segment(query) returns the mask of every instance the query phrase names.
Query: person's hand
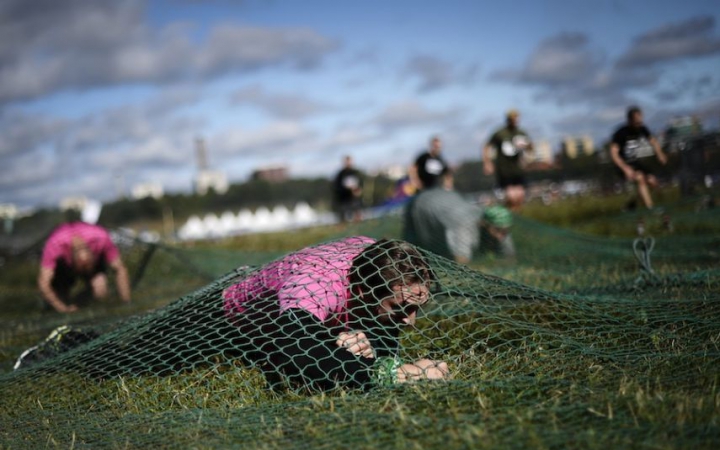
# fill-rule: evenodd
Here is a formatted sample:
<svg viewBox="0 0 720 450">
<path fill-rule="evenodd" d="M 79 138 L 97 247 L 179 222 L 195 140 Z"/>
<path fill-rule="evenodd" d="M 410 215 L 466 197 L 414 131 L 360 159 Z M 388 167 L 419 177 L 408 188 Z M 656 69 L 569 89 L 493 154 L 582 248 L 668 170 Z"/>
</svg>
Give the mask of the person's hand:
<svg viewBox="0 0 720 450">
<path fill-rule="evenodd" d="M 56 310 L 61 313 L 72 313 L 78 311 L 79 309 L 77 305 L 67 305 L 64 304 L 56 306 Z"/>
<path fill-rule="evenodd" d="M 484 174 L 489 176 L 493 174 L 495 170 L 494 163 L 491 161 L 487 161 L 483 163 L 483 170 Z"/>
<path fill-rule="evenodd" d="M 367 358 L 374 358 L 375 356 L 374 350 L 366 336 L 363 332 L 353 331 L 351 332 L 343 332 L 339 333 L 336 343 L 338 347 L 344 348 L 351 353 L 357 356 L 361 356 Z"/>
<path fill-rule="evenodd" d="M 398 370 L 398 382 L 409 382 L 421 380 L 444 380 L 450 378 L 449 370 L 447 364 L 442 361 L 438 361 L 427 359 L 422 359 L 411 363 L 402 365 Z"/>
</svg>

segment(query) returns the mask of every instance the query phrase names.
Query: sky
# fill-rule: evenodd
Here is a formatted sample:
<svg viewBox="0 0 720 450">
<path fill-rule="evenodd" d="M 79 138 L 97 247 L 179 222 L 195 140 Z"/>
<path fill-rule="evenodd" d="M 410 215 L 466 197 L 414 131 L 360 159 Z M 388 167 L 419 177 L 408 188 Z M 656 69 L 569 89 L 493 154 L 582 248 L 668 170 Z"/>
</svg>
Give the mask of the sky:
<svg viewBox="0 0 720 450">
<path fill-rule="evenodd" d="M 479 159 L 482 145 L 503 122 L 506 110 L 519 109 L 521 125 L 534 140 L 547 140 L 557 149 L 563 137 L 588 134 L 601 144 L 624 119 L 626 107 L 639 104 L 652 131 L 659 134 L 673 116 L 692 114 L 699 116 L 707 128 L 717 128 L 720 120 L 720 9 L 717 0 L 587 1 L 579 0 L 473 1 L 209 0 L 0 0 L 0 203 L 12 203 L 21 208 L 56 207 L 62 198 L 79 195 L 106 202 L 128 194 L 134 185 L 157 181 L 170 193 L 191 192 L 196 171 L 195 140 L 205 140 L 210 168 L 224 172 L 232 183 L 244 182 L 255 169 L 284 164 L 292 177 L 331 177 L 340 167 L 343 155 L 352 155 L 357 167 L 371 173 L 393 165 L 408 166 L 426 146 L 431 136 L 439 135 L 444 143 L 443 154 L 451 165 Z"/>
</svg>

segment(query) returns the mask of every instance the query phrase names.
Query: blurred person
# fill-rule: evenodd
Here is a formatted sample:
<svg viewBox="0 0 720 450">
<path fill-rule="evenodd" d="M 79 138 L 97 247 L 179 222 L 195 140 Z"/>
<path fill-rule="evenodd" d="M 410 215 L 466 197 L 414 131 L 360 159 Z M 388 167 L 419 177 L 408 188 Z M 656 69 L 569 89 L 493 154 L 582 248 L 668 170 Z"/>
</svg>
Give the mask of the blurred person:
<svg viewBox="0 0 720 450">
<path fill-rule="evenodd" d="M 445 379 L 449 377 L 447 364 L 441 361 L 423 359 L 403 364 L 397 357 L 400 330 L 414 325 L 418 310 L 430 300 L 430 288 L 434 275 L 424 257 L 411 245 L 402 241 L 382 240 L 378 241 L 365 237 L 351 237 L 342 240 L 300 250 L 268 265 L 223 291 L 224 309 L 228 318 L 239 330 L 245 357 L 249 362 L 259 365 L 269 379 L 276 375 L 283 375 L 293 384 L 326 391 L 341 386 L 366 388 L 379 384 L 383 385 L 425 379 Z"/>
<path fill-rule="evenodd" d="M 343 167 L 336 176 L 333 182 L 334 203 L 340 223 L 344 223 L 348 221 L 356 221 L 360 220 L 362 204 L 362 200 L 363 180 L 362 175 L 353 165 L 353 161 L 351 156 L 345 156 L 343 160 Z"/>
<path fill-rule="evenodd" d="M 640 108 L 636 106 L 630 106 L 627 111 L 627 123 L 616 130 L 612 137 L 610 148 L 610 156 L 617 169 L 617 173 L 625 179 L 635 183 L 640 198 L 647 209 L 653 209 L 653 202 L 650 191 L 658 186 L 657 179 L 643 159 L 648 156 L 655 154 L 661 165 L 667 164 L 667 158 L 657 141 L 643 122 L 643 114 Z M 629 205 L 634 208 L 634 199 Z"/>
<path fill-rule="evenodd" d="M 107 271 L 110 267 L 115 273 L 115 280 L 119 296 L 123 302 L 131 302 L 131 293 L 128 272 L 121 259 L 119 251 L 112 241 L 107 231 L 102 227 L 82 222 L 70 222 L 57 227 L 50 235 L 43 248 L 40 272 L 38 278 L 38 286 L 45 302 L 57 312 L 70 313 L 77 311 L 79 307 L 85 305 L 89 299 L 104 299 L 108 293 Z M 85 290 L 78 295 L 72 296 L 72 290 L 79 279 L 86 284 Z"/>
<path fill-rule="evenodd" d="M 453 190 L 453 178 L 451 173 L 447 170 L 440 185 L 422 192 L 406 207 L 403 233 L 406 240 L 439 255 L 466 265 L 476 253 L 493 253 L 506 257 L 512 257 L 515 253 L 510 233 L 511 215 L 506 208 L 495 206 L 482 208 L 467 201 L 457 192 Z"/>
<path fill-rule="evenodd" d="M 482 244 L 480 248 L 480 253 L 497 255 L 506 258 L 514 258 L 516 254 L 514 243 L 511 233 L 512 221 L 512 213 L 506 208 L 499 205 L 495 205 L 487 207 L 483 212 L 480 226 Z"/>
<path fill-rule="evenodd" d="M 428 150 L 420 154 L 413 164 L 410 168 L 409 173 L 410 178 L 417 188 L 417 190 L 429 189 L 435 187 L 440 181 L 443 175 L 448 169 L 448 165 L 441 155 L 442 151 L 442 140 L 437 136 L 433 136 L 430 140 L 430 145 Z"/>
<path fill-rule="evenodd" d="M 498 185 L 504 192 L 507 207 L 513 211 L 519 211 L 525 200 L 526 179 L 524 173 L 524 153 L 533 151 L 533 145 L 527 133 L 518 126 L 520 113 L 513 109 L 507 112 L 505 126 L 494 133 L 483 148 L 482 154 L 484 174 L 489 176 L 495 174 L 497 178 Z M 495 163 L 491 158 L 492 149 L 496 152 Z"/>
</svg>

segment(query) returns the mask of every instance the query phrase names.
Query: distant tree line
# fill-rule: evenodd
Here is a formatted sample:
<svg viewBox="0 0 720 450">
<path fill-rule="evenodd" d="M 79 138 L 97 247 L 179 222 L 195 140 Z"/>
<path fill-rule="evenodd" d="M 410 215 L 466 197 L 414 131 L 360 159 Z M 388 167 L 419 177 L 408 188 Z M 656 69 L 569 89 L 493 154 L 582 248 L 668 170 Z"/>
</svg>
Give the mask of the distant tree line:
<svg viewBox="0 0 720 450">
<path fill-rule="evenodd" d="M 317 209 L 326 210 L 331 208 L 331 181 L 326 178 L 292 179 L 280 182 L 273 182 L 257 179 L 231 185 L 225 194 L 218 194 L 212 191 L 205 195 L 175 193 L 168 194 L 158 200 L 150 197 L 136 200 L 125 198 L 104 204 L 99 221 L 102 225 L 109 227 L 125 226 L 130 224 L 159 222 L 171 214 L 176 224 L 183 223 L 189 216 L 230 211 L 236 212 L 245 208 L 254 210 L 261 206 L 272 208 L 281 204 L 292 209 L 298 202 L 305 202 Z M 580 155 L 575 159 L 561 158 L 556 165 L 541 170 L 527 171 L 527 179 L 531 183 L 543 180 L 557 182 L 568 180 L 597 180 L 609 188 L 619 181 L 611 163 L 600 164 L 597 153 L 593 155 Z M 455 189 L 465 193 L 491 190 L 495 185 L 495 178 L 483 174 L 480 160 L 463 162 L 455 168 Z M 373 176 L 365 175 L 365 206 L 378 206 L 387 201 L 393 194 L 396 182 L 382 175 Z M 32 217 L 22 219 L 19 224 L 37 231 L 67 220 L 67 215 L 52 209 L 38 210 Z M 678 154 L 671 154 L 668 165 L 655 167 L 662 178 L 668 179 L 676 172 L 680 164 Z M 710 166 L 719 167 L 720 152 L 714 152 Z M 651 158 L 649 164 L 656 164 L 655 158 Z"/>
</svg>

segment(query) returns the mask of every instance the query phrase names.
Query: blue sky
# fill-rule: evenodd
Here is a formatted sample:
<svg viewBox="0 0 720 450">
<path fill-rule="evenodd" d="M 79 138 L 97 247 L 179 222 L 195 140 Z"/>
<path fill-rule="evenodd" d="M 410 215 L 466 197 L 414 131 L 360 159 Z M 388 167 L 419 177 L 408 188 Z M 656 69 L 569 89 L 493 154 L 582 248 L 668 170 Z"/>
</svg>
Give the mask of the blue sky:
<svg viewBox="0 0 720 450">
<path fill-rule="evenodd" d="M 232 182 L 243 182 L 254 169 L 267 165 L 286 164 L 292 176 L 331 176 L 339 167 L 342 155 L 351 154 L 360 168 L 371 172 L 394 164 L 408 165 L 435 133 L 444 138 L 446 158 L 453 164 L 479 158 L 481 145 L 502 122 L 504 112 L 511 107 L 521 110 L 521 124 L 535 140 L 548 140 L 556 148 L 564 135 L 590 134 L 600 143 L 622 120 L 627 105 L 640 104 L 652 129 L 659 132 L 672 116 L 697 113 L 708 127 L 717 127 L 720 116 L 720 12 L 716 0 L 674 1 L 441 1 L 339 1 L 65 0 L 2 0 L 0 6 L 0 202 L 26 207 L 55 206 L 62 197 L 80 195 L 107 201 L 138 183 L 158 181 L 170 192 L 190 192 L 195 171 L 194 142 L 199 136 L 206 140 L 211 168 L 224 171 Z"/>
</svg>

